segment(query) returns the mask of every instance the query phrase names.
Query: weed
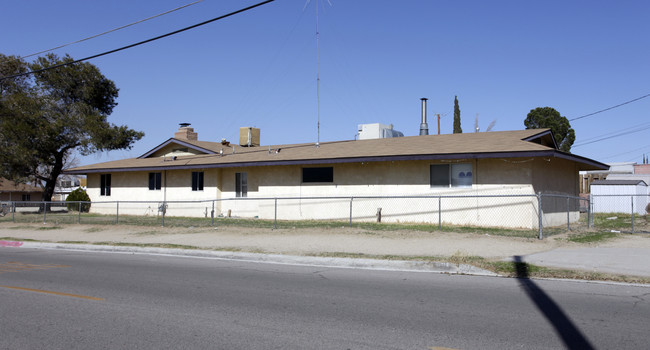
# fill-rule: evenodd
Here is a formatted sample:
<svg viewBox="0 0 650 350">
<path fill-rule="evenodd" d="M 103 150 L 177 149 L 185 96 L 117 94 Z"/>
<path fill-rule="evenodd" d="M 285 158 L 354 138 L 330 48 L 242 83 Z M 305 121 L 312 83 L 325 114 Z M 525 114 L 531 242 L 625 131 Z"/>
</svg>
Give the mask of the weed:
<svg viewBox="0 0 650 350">
<path fill-rule="evenodd" d="M 578 243 L 591 243 L 600 242 L 615 238 L 619 235 L 613 232 L 589 232 L 577 235 L 572 235 L 567 238 L 568 241 Z"/>
<path fill-rule="evenodd" d="M 12 237 L 0 237 L 0 240 L 9 241 L 20 241 L 24 242 L 28 241 L 33 242 L 37 242 L 37 240 L 31 239 L 18 238 Z"/>
<path fill-rule="evenodd" d="M 56 230 L 64 228 L 61 226 L 45 226 L 43 227 L 39 227 L 38 230 Z"/>
</svg>

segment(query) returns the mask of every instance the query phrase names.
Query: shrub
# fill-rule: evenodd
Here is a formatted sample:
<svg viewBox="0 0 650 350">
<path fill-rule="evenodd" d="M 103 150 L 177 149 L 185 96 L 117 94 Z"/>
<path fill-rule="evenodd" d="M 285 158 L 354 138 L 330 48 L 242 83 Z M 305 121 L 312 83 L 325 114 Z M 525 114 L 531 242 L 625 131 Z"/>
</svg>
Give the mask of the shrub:
<svg viewBox="0 0 650 350">
<path fill-rule="evenodd" d="M 81 212 L 89 212 L 90 206 L 90 199 L 88 195 L 84 189 L 78 188 L 73 191 L 67 196 L 66 201 L 69 202 L 86 202 L 81 204 Z M 79 210 L 79 203 L 67 203 L 68 210 Z"/>
</svg>

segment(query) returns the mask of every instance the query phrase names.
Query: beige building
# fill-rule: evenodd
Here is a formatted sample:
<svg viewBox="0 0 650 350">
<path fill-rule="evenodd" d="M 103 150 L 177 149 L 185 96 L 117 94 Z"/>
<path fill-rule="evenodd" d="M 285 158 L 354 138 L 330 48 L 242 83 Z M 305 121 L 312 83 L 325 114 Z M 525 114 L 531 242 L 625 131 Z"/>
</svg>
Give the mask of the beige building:
<svg viewBox="0 0 650 350">
<path fill-rule="evenodd" d="M 28 184 L 22 184 L 2 178 L 0 178 L 0 201 L 42 201 L 42 188 Z"/>
<path fill-rule="evenodd" d="M 171 201 L 206 201 L 166 206 L 166 215 L 187 216 L 208 216 L 214 199 L 216 214 L 273 219 L 275 212 L 274 198 L 294 198 L 282 200 L 281 215 L 283 219 L 346 219 L 349 215 L 350 197 L 354 197 L 354 204 L 366 211 L 359 216 L 374 221 L 377 208 L 382 207 L 383 221 L 402 222 L 437 222 L 437 200 L 413 196 L 469 196 L 444 201 L 445 223 L 452 224 L 509 227 L 536 228 L 538 224 L 538 203 L 535 194 L 541 192 L 579 196 L 578 171 L 608 169 L 606 165 L 590 159 L 559 151 L 549 129 L 402 137 L 303 144 L 259 146 L 259 128 L 241 128 L 239 143 L 198 141 L 198 134 L 185 123 L 174 136 L 138 158 L 128 159 L 83 166 L 68 170 L 67 174 L 86 174 L 89 197 L 94 202 L 91 211 L 115 213 L 114 205 L 102 205 L 98 202 L 139 201 L 148 203 L 120 203 L 119 214 L 155 214 Z M 550 200 L 542 204 L 544 225 L 566 224 L 567 211 Z M 408 196 L 412 198 L 392 199 L 362 198 L 372 196 Z M 578 220 L 579 214 L 577 207 L 571 213 L 571 220 Z M 363 201 L 373 202 L 364 208 Z M 489 195 L 510 197 L 476 197 Z"/>
</svg>

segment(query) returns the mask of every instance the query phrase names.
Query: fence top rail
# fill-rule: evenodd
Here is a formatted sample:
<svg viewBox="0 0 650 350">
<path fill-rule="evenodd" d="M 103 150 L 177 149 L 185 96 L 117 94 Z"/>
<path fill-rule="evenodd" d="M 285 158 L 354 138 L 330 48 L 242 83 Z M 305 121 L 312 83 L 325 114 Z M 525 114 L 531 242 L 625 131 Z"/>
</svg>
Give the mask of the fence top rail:
<svg viewBox="0 0 650 350">
<path fill-rule="evenodd" d="M 434 199 L 445 198 L 449 199 L 458 198 L 533 198 L 538 196 L 535 194 L 505 194 L 501 195 L 410 195 L 388 196 L 319 196 L 297 197 L 245 197 L 225 198 L 205 200 L 189 200 L 181 201 L 177 200 L 159 201 L 97 201 L 93 202 L 81 201 L 55 202 L 24 202 L 27 203 L 59 203 L 63 204 L 70 203 L 112 204 L 122 203 L 125 204 L 146 204 L 155 203 L 158 205 L 164 204 L 189 203 L 207 203 L 225 201 L 251 201 L 266 200 L 270 201 L 275 200 L 338 200 L 371 199 Z"/>
<path fill-rule="evenodd" d="M 591 194 L 592 197 L 650 197 L 650 194 L 599 194 L 597 195 Z"/>
<path fill-rule="evenodd" d="M 589 201 L 589 198 L 585 198 L 577 196 L 574 196 L 566 194 L 555 194 L 551 193 L 545 194 L 547 193 L 541 193 L 540 195 L 543 197 L 549 197 L 566 198 L 573 199 Z"/>
<path fill-rule="evenodd" d="M 343 200 L 366 199 L 440 199 L 469 198 L 533 198 L 538 196 L 538 194 L 512 194 L 466 195 L 444 195 L 405 195 L 383 196 L 319 196 L 297 197 L 242 197 L 196 200 L 173 200 L 163 201 L 159 200 L 153 201 L 97 201 L 93 202 L 85 201 L 54 201 L 50 202 L 42 201 L 4 201 L 0 203 L 32 204 L 35 205 L 49 204 L 47 205 L 59 205 L 63 206 L 67 204 L 89 203 L 99 205 L 124 203 L 125 204 L 148 204 L 155 203 L 156 205 L 169 204 L 209 203 L 213 202 L 232 201 L 250 201 L 293 200 Z M 590 199 L 576 196 L 557 194 L 548 194 L 540 193 L 541 197 L 550 197 L 565 198 L 588 201 Z M 636 196 L 645 197 L 650 195 L 638 194 L 619 194 L 597 195 L 592 195 L 592 197 L 625 197 Z"/>
</svg>

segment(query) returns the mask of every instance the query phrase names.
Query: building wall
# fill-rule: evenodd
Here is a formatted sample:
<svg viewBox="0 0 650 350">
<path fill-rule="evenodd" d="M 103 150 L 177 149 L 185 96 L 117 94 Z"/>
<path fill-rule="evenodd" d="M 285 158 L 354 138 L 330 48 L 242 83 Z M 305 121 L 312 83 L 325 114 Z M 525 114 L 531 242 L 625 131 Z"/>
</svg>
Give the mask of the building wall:
<svg viewBox="0 0 650 350">
<path fill-rule="evenodd" d="M 616 213 L 631 214 L 633 210 L 635 214 L 646 215 L 646 208 L 650 202 L 650 187 L 643 184 L 637 185 L 591 185 L 592 193 L 593 213 Z"/>
<path fill-rule="evenodd" d="M 191 216 L 211 216 L 213 199 L 215 215 L 272 219 L 276 216 L 274 201 L 278 201 L 278 218 L 288 220 L 311 219 L 348 220 L 351 209 L 355 220 L 375 221 L 380 207 L 383 222 L 398 222 L 437 223 L 440 217 L 445 224 L 536 228 L 538 217 L 536 191 L 577 194 L 577 170 L 572 162 L 555 159 L 483 159 L 448 162 L 434 161 L 404 161 L 345 163 L 319 166 L 333 167 L 333 183 L 302 183 L 302 166 L 264 166 L 241 168 L 205 169 L 204 191 L 191 191 L 191 169 L 163 172 L 163 189 L 156 191 L 148 190 L 148 172 L 112 173 L 112 192 L 110 197 L 99 196 L 99 174 L 88 175 L 88 194 L 94 202 L 107 201 L 145 201 L 153 203 L 120 204 L 120 214 L 131 213 L 137 215 L 159 215 L 162 202 L 167 202 L 166 215 Z M 434 188 L 430 187 L 430 164 L 472 163 L 473 183 L 472 187 Z M 566 206 L 544 204 L 544 224 L 552 226 L 566 223 Z M 236 198 L 235 177 L 236 172 L 247 172 L 248 192 L 246 198 Z M 483 198 L 470 197 L 466 198 L 364 198 L 383 196 L 496 196 Z M 115 213 L 115 203 L 95 203 L 90 210 L 108 214 Z M 180 201 L 204 200 L 204 203 L 173 203 Z M 564 216 L 554 219 L 552 213 L 563 212 Z M 332 197 L 332 199 L 308 199 L 311 197 Z M 573 213 L 572 220 L 578 220 Z"/>
<path fill-rule="evenodd" d="M 638 164 L 634 165 L 634 174 L 641 174 L 650 175 L 650 164 Z"/>
<path fill-rule="evenodd" d="M 161 171 L 161 190 L 149 190 L 149 172 L 131 172 L 111 173 L 111 196 L 101 196 L 100 185 L 100 174 L 88 174 L 88 188 L 87 192 L 92 202 L 91 212 L 112 215 L 118 210 L 116 201 L 120 201 L 119 208 L 120 215 L 124 214 L 139 215 L 160 215 L 164 209 L 167 215 L 176 216 L 211 216 L 212 202 L 217 196 L 218 169 L 198 169 L 192 170 Z M 192 171 L 204 171 L 204 191 L 192 191 Z M 203 203 L 189 203 L 191 201 L 206 201 Z M 173 203 L 175 201 L 184 201 L 188 203 Z M 163 202 L 167 203 L 167 207 L 162 207 Z"/>
<path fill-rule="evenodd" d="M 22 201 L 24 195 L 28 195 L 30 197 L 29 201 L 42 201 L 42 192 L 30 192 L 16 191 L 14 192 L 0 192 L 0 201 Z"/>
</svg>

